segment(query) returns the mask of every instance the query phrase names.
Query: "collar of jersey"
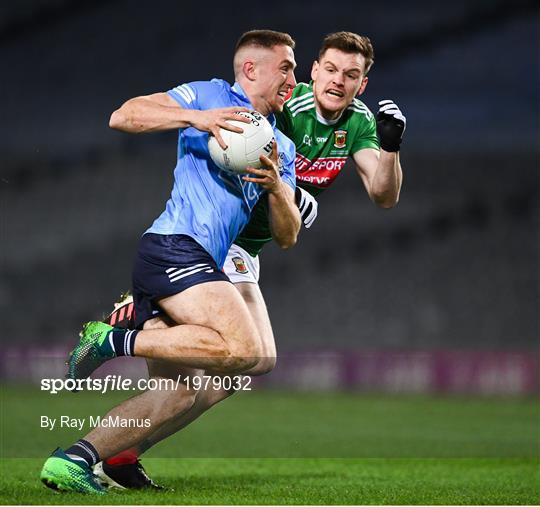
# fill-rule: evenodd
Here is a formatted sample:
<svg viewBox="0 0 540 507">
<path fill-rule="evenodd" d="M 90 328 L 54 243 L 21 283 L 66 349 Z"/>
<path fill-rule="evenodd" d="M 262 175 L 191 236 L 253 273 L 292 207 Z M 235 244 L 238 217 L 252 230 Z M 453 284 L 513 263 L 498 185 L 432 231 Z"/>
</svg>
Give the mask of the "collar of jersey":
<svg viewBox="0 0 540 507">
<path fill-rule="evenodd" d="M 231 88 L 233 94 L 243 101 L 248 108 L 254 109 L 249 99 L 241 86 L 238 82 L 235 82 Z M 270 123 L 272 127 L 275 127 L 276 120 L 275 119 L 275 114 L 271 114 L 266 117 Z"/>
<path fill-rule="evenodd" d="M 343 110 L 339 117 L 333 120 L 328 120 L 323 117 L 317 110 L 316 103 L 315 106 L 315 114 L 318 122 L 319 122 L 327 126 L 331 126 L 336 124 L 341 118 L 346 110 Z M 313 93 L 314 95 L 313 86 L 313 80 L 311 80 L 309 84 L 309 87 Z M 315 101 L 315 94 L 314 96 L 314 103 Z"/>
</svg>

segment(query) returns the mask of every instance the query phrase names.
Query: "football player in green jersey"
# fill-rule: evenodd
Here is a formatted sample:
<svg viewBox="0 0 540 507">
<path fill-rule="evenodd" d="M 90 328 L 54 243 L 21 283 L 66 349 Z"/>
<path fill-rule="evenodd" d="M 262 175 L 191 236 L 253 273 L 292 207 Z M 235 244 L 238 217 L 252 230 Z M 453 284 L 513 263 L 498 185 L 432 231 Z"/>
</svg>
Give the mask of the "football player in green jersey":
<svg viewBox="0 0 540 507">
<path fill-rule="evenodd" d="M 370 198 L 379 206 L 389 209 L 398 202 L 402 179 L 402 173 L 399 158 L 399 149 L 405 126 L 405 118 L 397 106 L 390 100 L 383 100 L 376 118 L 358 97 L 364 92 L 368 81 L 367 74 L 375 58 L 370 39 L 350 32 L 338 32 L 329 35 L 324 39 L 317 61 L 313 62 L 310 84 L 301 83 L 296 86 L 278 118 L 278 126 L 295 144 L 297 150 L 296 159 L 297 201 L 305 226 L 310 228 L 317 214 L 316 196 L 328 188 L 337 177 L 350 155 Z M 246 301 L 263 337 L 265 355 L 250 374 L 261 374 L 270 371 L 276 363 L 275 341 L 262 295 L 258 283 L 260 266 L 258 255 L 264 245 L 272 239 L 267 216 L 267 201 L 263 199 L 257 204 L 248 223 L 229 251 L 224 270 Z"/>
<path fill-rule="evenodd" d="M 297 149 L 296 162 L 297 191 L 296 198 L 306 229 L 311 226 L 317 215 L 316 196 L 331 186 L 350 156 L 371 200 L 380 207 L 390 208 L 398 202 L 402 179 L 399 151 L 406 121 L 398 106 L 388 99 L 379 102 L 380 107 L 376 118 L 358 97 L 364 92 L 368 81 L 367 75 L 374 59 L 373 48 L 368 38 L 349 32 L 339 32 L 328 35 L 324 40 L 318 58 L 313 64 L 310 84 L 301 83 L 294 89 L 277 121 L 281 130 L 294 141 Z M 256 366 L 244 373 L 251 375 L 261 375 L 272 370 L 276 362 L 275 342 L 265 303 L 258 284 L 259 274 L 259 253 L 264 245 L 272 239 L 268 218 L 268 202 L 262 199 L 253 211 L 251 219 L 230 250 L 223 269 L 245 299 L 262 336 L 264 355 Z M 98 466 L 96 473 L 107 481 L 127 487 L 151 486 L 138 460 L 138 456 L 151 446 L 189 424 L 216 403 L 228 397 L 233 391 L 209 389 L 199 392 L 191 408 L 178 416 L 176 420 L 160 428 L 147 440 Z M 113 325 L 126 316 L 126 305 L 121 305 L 111 315 Z M 156 321 L 155 326 L 166 325 Z"/>
</svg>

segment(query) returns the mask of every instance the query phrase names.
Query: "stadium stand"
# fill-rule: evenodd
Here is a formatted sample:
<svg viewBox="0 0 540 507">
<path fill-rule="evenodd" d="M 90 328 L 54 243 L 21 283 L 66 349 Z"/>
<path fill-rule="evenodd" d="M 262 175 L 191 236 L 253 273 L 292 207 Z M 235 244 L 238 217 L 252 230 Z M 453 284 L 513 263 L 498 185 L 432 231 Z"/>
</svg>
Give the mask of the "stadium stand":
<svg viewBox="0 0 540 507">
<path fill-rule="evenodd" d="M 220 52 L 229 53 L 239 32 L 263 24 L 298 34 L 298 77 L 305 80 L 323 32 L 347 28 L 371 35 L 378 55 L 364 100 L 374 110 L 378 99 L 392 97 L 401 104 L 409 120 L 402 158 L 406 174 L 401 204 L 392 212 L 376 210 L 368 201 L 349 165 L 333 190 L 321 197 L 319 220 L 311 231 L 303 231 L 297 248 L 284 254 L 272 246 L 264 253 L 262 281 L 280 348 L 329 343 L 342 347 L 467 348 L 533 348 L 538 346 L 538 112 L 539 75 L 528 70 L 537 53 L 529 41 L 538 39 L 538 9 L 530 2 L 515 2 L 510 13 L 507 2 L 412 3 L 406 31 L 386 3 L 365 12 L 361 20 L 349 21 L 347 3 L 329 19 L 320 20 L 327 2 L 287 2 L 287 16 L 272 22 L 247 5 L 244 25 L 209 23 L 203 39 L 199 35 L 204 18 L 191 4 L 182 5 L 182 16 L 192 21 L 183 27 L 170 2 L 156 0 L 155 11 L 171 13 L 152 24 L 145 5 L 130 3 L 130 22 L 115 39 L 127 2 L 48 2 L 35 0 L 26 9 L 1 6 L 0 53 L 8 69 L 1 86 L 10 99 L 3 108 L 4 122 L 11 127 L 1 137 L 2 262 L 0 269 L 0 308 L 5 336 L 18 343 L 39 342 L 43 335 L 56 342 L 71 341 L 81 322 L 98 317 L 129 284 L 132 259 L 139 236 L 160 211 L 170 188 L 175 146 L 174 134 L 135 138 L 110 131 L 106 125 L 110 112 L 128 97 L 170 87 L 181 81 L 221 75 L 230 78 L 230 63 Z M 297 30 L 309 7 L 310 30 Z M 228 15 L 224 5 L 215 11 L 215 20 Z M 15 30 L 28 22 L 34 29 Z"/>
</svg>

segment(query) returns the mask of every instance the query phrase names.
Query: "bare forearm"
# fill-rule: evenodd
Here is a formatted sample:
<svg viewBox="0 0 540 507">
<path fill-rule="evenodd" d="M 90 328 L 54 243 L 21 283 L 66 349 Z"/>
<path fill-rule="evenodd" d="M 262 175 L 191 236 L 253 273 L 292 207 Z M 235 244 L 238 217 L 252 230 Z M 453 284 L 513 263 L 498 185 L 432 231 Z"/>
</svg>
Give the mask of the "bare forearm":
<svg viewBox="0 0 540 507">
<path fill-rule="evenodd" d="M 300 214 L 294 200 L 292 191 L 287 188 L 283 182 L 281 190 L 269 194 L 269 214 L 272 236 L 281 248 L 286 249 L 292 247 L 296 243 L 297 237 L 301 224 Z"/>
<path fill-rule="evenodd" d="M 111 128 L 130 133 L 140 133 L 170 130 L 189 127 L 191 124 L 191 115 L 195 112 L 174 106 L 169 106 L 157 103 L 144 97 L 137 97 L 127 101 L 117 110 L 112 113 L 109 124 Z"/>
<path fill-rule="evenodd" d="M 399 197 L 402 181 L 402 172 L 399 157 L 399 152 L 387 152 L 381 149 L 379 161 L 371 186 L 371 195 L 374 202 L 379 206 L 385 208 L 390 208 L 397 204 Z"/>
</svg>

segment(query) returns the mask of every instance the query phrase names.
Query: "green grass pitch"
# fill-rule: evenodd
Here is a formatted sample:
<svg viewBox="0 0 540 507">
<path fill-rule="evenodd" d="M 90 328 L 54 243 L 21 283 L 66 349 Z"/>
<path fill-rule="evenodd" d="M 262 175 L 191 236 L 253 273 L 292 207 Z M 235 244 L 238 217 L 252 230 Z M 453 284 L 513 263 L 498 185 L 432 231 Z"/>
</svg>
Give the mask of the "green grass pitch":
<svg viewBox="0 0 540 507">
<path fill-rule="evenodd" d="M 199 421 L 149 452 L 143 463 L 153 478 L 174 490 L 165 492 L 116 492 L 99 497 L 55 493 L 43 487 L 37 478 L 43 461 L 56 445 L 65 447 L 81 436 L 77 430 L 51 431 L 39 427 L 39 416 L 68 413 L 74 417 L 102 413 L 120 400 L 119 394 L 105 396 L 89 393 L 52 395 L 27 388 L 3 387 L 1 403 L 1 437 L 0 504 L 359 504 L 540 504 L 540 405 L 537 398 L 512 399 L 508 398 L 484 399 L 377 395 L 256 392 L 240 393 L 207 413 Z"/>
</svg>

